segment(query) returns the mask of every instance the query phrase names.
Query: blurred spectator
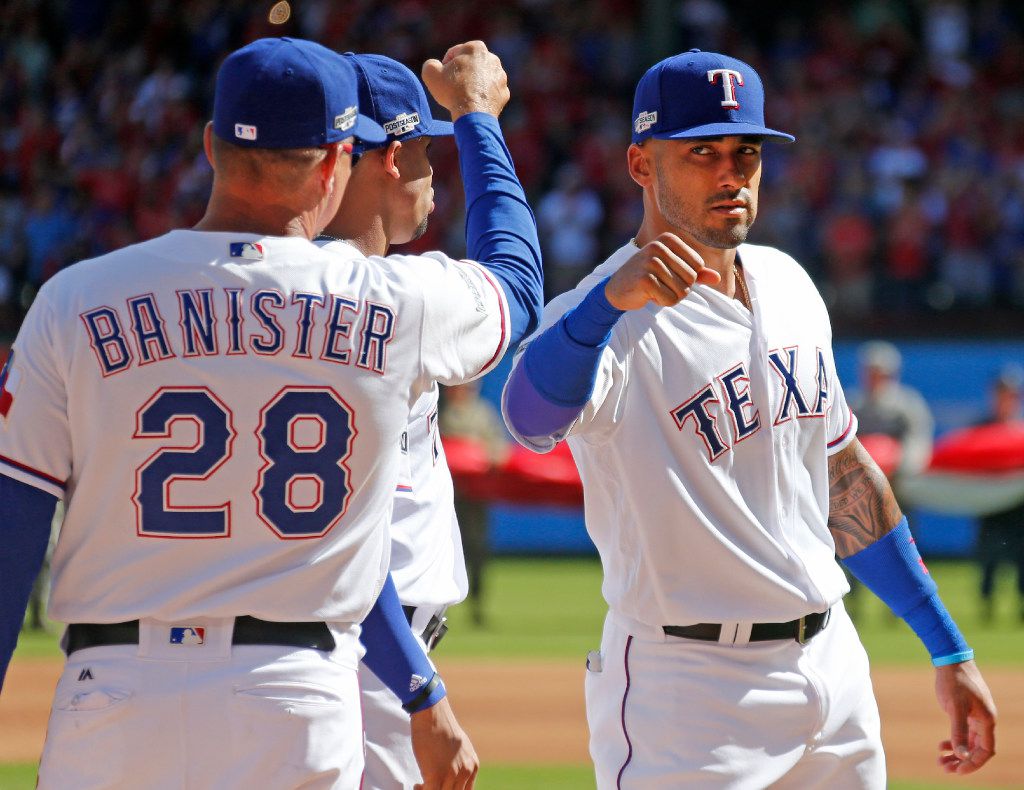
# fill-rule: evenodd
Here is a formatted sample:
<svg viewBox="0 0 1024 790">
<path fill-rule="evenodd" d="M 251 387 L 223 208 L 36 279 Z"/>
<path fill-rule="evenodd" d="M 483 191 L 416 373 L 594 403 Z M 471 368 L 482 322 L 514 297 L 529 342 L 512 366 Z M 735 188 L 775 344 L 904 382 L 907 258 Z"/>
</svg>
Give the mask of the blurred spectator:
<svg viewBox="0 0 1024 790">
<path fill-rule="evenodd" d="M 977 548 L 977 557 L 981 570 L 980 592 L 983 619 L 992 622 L 994 615 L 994 592 L 998 567 L 1003 561 L 1016 566 L 1016 577 L 1018 616 L 1024 621 L 1024 500 L 1020 503 L 1004 511 L 980 518 Z M 991 414 L 981 424 L 1010 424 L 1024 422 L 1024 368 L 1014 365 L 1005 368 L 994 381 L 992 387 Z"/>
<path fill-rule="evenodd" d="M 27 278 L 32 285 L 39 286 L 60 268 L 66 249 L 72 244 L 78 227 L 73 216 L 58 199 L 56 191 L 49 185 L 43 184 L 36 188 L 24 226 L 28 257 Z"/>
<path fill-rule="evenodd" d="M 546 301 L 574 287 L 600 260 L 597 234 L 605 213 L 596 193 L 585 184 L 582 170 L 576 164 L 564 164 L 555 175 L 555 188 L 541 199 L 537 212 L 538 227 L 545 257 Z"/>
<path fill-rule="evenodd" d="M 872 262 L 875 250 L 876 236 L 874 225 L 869 215 L 860 179 L 851 177 L 844 184 L 844 200 L 823 218 L 823 244 L 829 282 L 828 294 L 831 312 L 838 315 L 864 314 L 870 311 L 873 302 L 872 283 Z"/>
<path fill-rule="evenodd" d="M 266 4 L 241 0 L 128 3 L 15 0 L 0 17 L 0 242 L 0 313 L 0 332 L 17 328 L 24 282 L 36 285 L 76 259 L 194 222 L 209 190 L 210 172 L 194 129 L 210 112 L 212 78 L 224 53 L 260 35 L 302 35 L 341 50 L 382 51 L 414 67 L 460 40 L 481 38 L 504 59 L 513 98 L 504 119 L 507 141 L 543 232 L 552 295 L 572 286 L 604 253 L 627 241 L 639 209 L 639 194 L 621 166 L 635 81 L 665 47 L 726 50 L 755 64 L 773 86 L 774 124 L 795 131 L 799 143 L 768 152 L 763 189 L 774 196 L 750 237 L 792 252 L 807 266 L 834 310 L 838 331 L 879 331 L 873 322 L 900 317 L 902 326 L 974 330 L 979 318 L 1004 332 L 1024 331 L 1024 6 L 1009 0 L 788 4 L 742 7 L 717 0 L 680 0 L 658 3 L 600 0 L 553 4 L 547 0 L 512 0 L 498 8 L 451 3 L 302 0 L 286 25 L 269 25 Z M 455 167 L 444 166 L 434 181 L 440 203 L 425 243 L 461 236 L 461 192 Z"/>
<path fill-rule="evenodd" d="M 439 416 L 439 429 L 443 437 L 455 437 L 474 441 L 484 448 L 492 466 L 499 466 L 506 458 L 508 451 L 508 439 L 501 416 L 492 404 L 480 396 L 478 380 L 461 385 L 443 388 Z M 457 485 L 455 491 L 455 509 L 461 533 L 468 580 L 468 601 L 473 622 L 479 626 L 485 624 L 484 603 L 484 577 L 489 558 L 489 506 L 487 502 L 461 496 Z"/>
<path fill-rule="evenodd" d="M 851 406 L 858 419 L 858 434 L 863 436 L 878 434 L 890 437 L 899 443 L 900 455 L 893 477 L 894 488 L 898 497 L 900 477 L 924 470 L 931 457 L 934 423 L 929 407 L 920 393 L 900 382 L 901 354 L 895 346 L 885 341 L 872 341 L 862 345 L 858 354 L 861 376 L 861 389 L 851 397 Z"/>
</svg>

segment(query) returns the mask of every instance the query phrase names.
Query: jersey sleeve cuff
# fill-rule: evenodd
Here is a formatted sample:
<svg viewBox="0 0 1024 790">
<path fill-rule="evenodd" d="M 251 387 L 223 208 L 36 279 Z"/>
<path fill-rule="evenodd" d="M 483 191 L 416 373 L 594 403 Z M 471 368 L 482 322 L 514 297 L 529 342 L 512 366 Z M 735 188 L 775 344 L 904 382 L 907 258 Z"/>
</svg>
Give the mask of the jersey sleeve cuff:
<svg viewBox="0 0 1024 790">
<path fill-rule="evenodd" d="M 4 455 L 0 455 L 0 473 L 20 482 L 31 486 L 61 499 L 65 496 L 65 482 L 53 476 Z"/>
<path fill-rule="evenodd" d="M 856 436 L 858 427 L 858 422 L 853 410 L 847 406 L 848 416 L 845 429 L 834 439 L 827 443 L 827 454 L 830 456 L 835 454 L 846 448 L 853 440 Z"/>
</svg>

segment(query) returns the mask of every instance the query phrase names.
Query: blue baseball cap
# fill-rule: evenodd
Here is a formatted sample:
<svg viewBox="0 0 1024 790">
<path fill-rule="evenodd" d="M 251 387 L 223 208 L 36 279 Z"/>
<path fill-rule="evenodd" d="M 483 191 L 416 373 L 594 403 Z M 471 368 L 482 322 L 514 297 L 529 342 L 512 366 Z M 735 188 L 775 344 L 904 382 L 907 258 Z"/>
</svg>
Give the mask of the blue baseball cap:
<svg viewBox="0 0 1024 790">
<path fill-rule="evenodd" d="M 359 106 L 361 110 L 383 127 L 388 139 L 384 141 L 361 140 L 356 146 L 356 151 L 364 151 L 395 140 L 403 141 L 423 136 L 449 136 L 454 134 L 454 123 L 434 119 L 431 114 L 428 98 L 420 81 L 411 70 L 396 60 L 382 55 L 347 53 L 343 55 L 354 66 L 358 79 Z"/>
<path fill-rule="evenodd" d="M 361 140 L 381 142 L 386 139 L 383 128 L 359 113 L 356 73 L 348 61 L 335 52 L 312 41 L 282 37 L 259 39 L 232 53 L 224 61 L 217 74 L 213 116 L 214 132 L 223 140 L 242 147 L 274 149 L 316 147 L 354 136 Z"/>
<path fill-rule="evenodd" d="M 764 126 L 764 92 L 762 82 L 756 71 L 746 63 L 724 55 L 693 49 L 687 52 L 667 58 L 650 68 L 638 82 L 634 100 L 632 142 L 639 143 L 649 138 L 672 139 L 741 135 L 761 136 L 779 142 L 792 142 L 796 139 L 791 135 Z"/>
</svg>

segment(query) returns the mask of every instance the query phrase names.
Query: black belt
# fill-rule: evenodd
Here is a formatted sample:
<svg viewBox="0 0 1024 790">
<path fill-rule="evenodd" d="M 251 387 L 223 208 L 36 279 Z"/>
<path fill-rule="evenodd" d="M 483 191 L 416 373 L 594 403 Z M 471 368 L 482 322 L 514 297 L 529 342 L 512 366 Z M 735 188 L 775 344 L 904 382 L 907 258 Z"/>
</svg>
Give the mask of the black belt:
<svg viewBox="0 0 1024 790">
<path fill-rule="evenodd" d="M 793 639 L 801 644 L 805 643 L 823 630 L 828 623 L 830 610 L 820 613 L 813 613 L 799 619 L 780 623 L 756 623 L 752 626 L 749 641 L 753 642 L 762 641 Z M 666 635 L 708 641 L 719 641 L 722 633 L 722 624 L 699 623 L 686 626 L 662 626 Z"/>
<path fill-rule="evenodd" d="M 232 640 L 233 645 L 271 645 L 310 648 L 323 651 L 334 651 L 336 644 L 334 638 L 325 622 L 281 622 L 267 621 L 248 616 L 239 616 L 235 618 Z M 130 644 L 139 644 L 139 620 L 109 624 L 95 624 L 79 623 L 68 625 L 66 651 L 68 655 L 78 650 L 91 647 Z"/>
<path fill-rule="evenodd" d="M 433 614 L 421 635 L 422 640 L 426 646 L 427 651 L 433 650 L 448 631 L 447 620 L 442 610 L 441 612 Z M 403 610 L 408 621 L 411 626 L 418 607 L 403 605 Z"/>
</svg>

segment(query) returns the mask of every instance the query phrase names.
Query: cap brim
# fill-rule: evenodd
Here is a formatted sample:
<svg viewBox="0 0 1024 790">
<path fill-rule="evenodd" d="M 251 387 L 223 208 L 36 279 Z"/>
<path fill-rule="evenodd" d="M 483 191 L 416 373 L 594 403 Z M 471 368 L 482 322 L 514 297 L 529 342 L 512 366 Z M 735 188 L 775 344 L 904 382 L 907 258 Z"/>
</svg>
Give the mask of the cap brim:
<svg viewBox="0 0 1024 790">
<path fill-rule="evenodd" d="M 756 124 L 732 122 L 712 124 L 666 132 L 655 133 L 649 136 L 658 139 L 688 139 L 706 137 L 731 136 L 757 136 L 766 138 L 775 142 L 790 143 L 796 141 L 794 136 Z"/>
<path fill-rule="evenodd" d="M 367 116 L 361 114 L 357 116 L 355 124 L 352 131 L 353 135 L 363 142 L 377 144 L 385 142 L 387 138 L 385 131 L 381 126 Z"/>
</svg>

